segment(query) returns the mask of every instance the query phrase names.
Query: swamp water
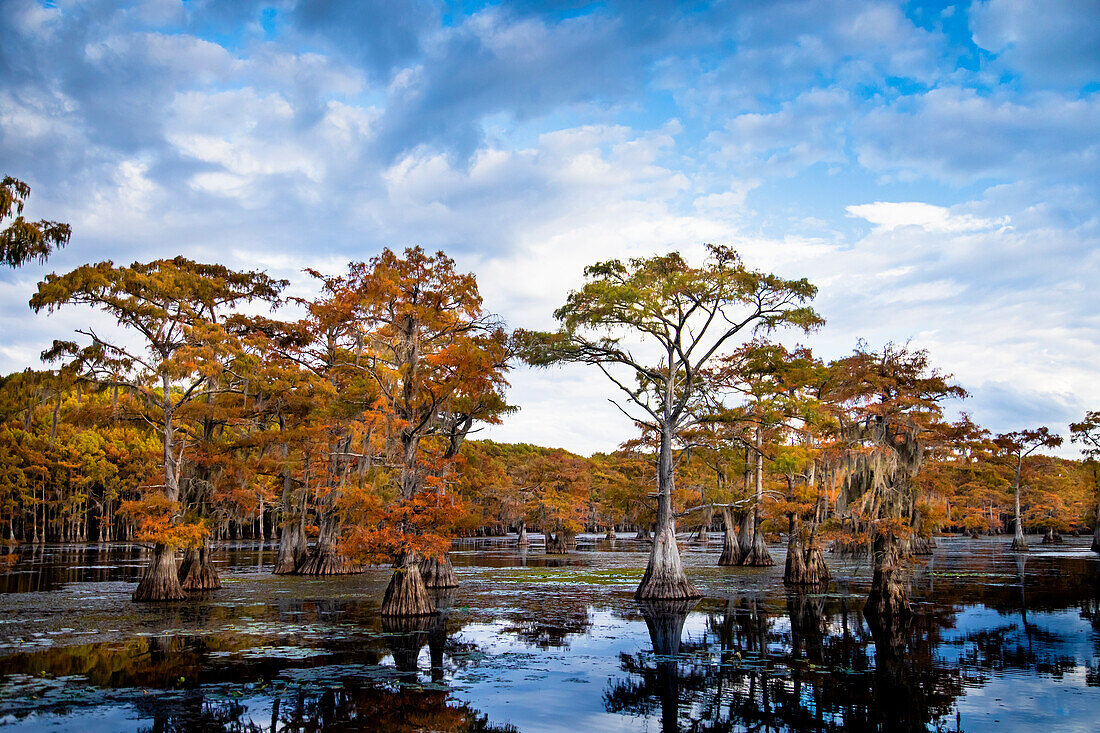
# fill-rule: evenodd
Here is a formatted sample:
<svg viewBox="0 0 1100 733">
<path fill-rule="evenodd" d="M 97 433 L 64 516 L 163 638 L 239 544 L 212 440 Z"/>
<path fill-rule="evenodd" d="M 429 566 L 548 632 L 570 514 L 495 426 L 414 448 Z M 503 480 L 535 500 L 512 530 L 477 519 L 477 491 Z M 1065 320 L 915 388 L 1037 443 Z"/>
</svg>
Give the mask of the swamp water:
<svg viewBox="0 0 1100 733">
<path fill-rule="evenodd" d="M 912 582 L 917 617 L 906 639 L 873 639 L 861 614 L 870 574 L 865 560 L 827 558 L 835 578 L 826 593 L 788 594 L 782 583 L 783 550 L 773 546 L 775 568 L 717 568 L 720 540 L 685 547 L 684 566 L 705 598 L 693 603 L 638 603 L 631 598 L 646 561 L 646 546 L 624 538 L 613 544 L 583 535 L 574 554 L 547 557 L 535 535 L 530 549 L 521 553 L 508 538 L 458 542 L 452 556 L 462 587 L 436 596 L 442 613 L 421 621 L 383 622 L 377 614 L 389 569 L 335 578 L 275 577 L 269 571 L 276 552 L 253 545 L 230 546 L 215 553 L 224 588 L 178 604 L 133 604 L 128 600 L 144 564 L 140 549 L 128 545 L 21 547 L 19 560 L 0 580 L 0 731 L 332 731 L 514 731 L 966 730 L 1095 731 L 1100 722 L 1100 561 L 1082 537 L 1050 551 L 1036 543 L 1028 556 L 1007 553 L 1007 539 L 941 538 L 935 554 L 914 564 Z"/>
</svg>

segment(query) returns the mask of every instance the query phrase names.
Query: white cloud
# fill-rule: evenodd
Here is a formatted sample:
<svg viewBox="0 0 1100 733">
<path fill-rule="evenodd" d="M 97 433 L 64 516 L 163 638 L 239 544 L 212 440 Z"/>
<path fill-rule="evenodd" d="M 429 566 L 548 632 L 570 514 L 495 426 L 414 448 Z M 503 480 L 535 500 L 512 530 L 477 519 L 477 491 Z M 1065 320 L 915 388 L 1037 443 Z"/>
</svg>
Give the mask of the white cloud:
<svg viewBox="0 0 1100 733">
<path fill-rule="evenodd" d="M 1100 157 L 1100 92 L 1080 97 L 1049 92 L 1020 97 L 1003 93 L 989 96 L 964 88 L 945 87 L 873 109 L 854 126 L 859 162 L 871 170 L 892 173 L 910 173 L 954 183 L 967 184 L 986 177 L 1003 178 L 1036 177 L 1095 181 L 1095 170 Z"/>
<path fill-rule="evenodd" d="M 999 61 L 1012 70 L 1021 72 L 1026 82 L 1058 87 L 1079 87 L 1100 79 L 1100 6 L 1094 0 L 984 0 L 973 5 L 970 10 L 974 42 L 979 46 L 999 55 Z"/>
<path fill-rule="evenodd" d="M 108 257 L 120 261 L 179 253 L 241 267 L 266 266 L 308 295 L 300 268 L 337 269 L 350 259 L 367 259 L 383 246 L 443 248 L 478 276 L 487 306 L 517 326 L 551 327 L 551 314 L 592 261 L 678 250 L 697 257 L 703 241 L 731 242 L 752 267 L 810 279 L 821 287 L 817 305 L 830 323 L 810 341 L 828 357 L 842 355 L 862 336 L 874 344 L 911 339 L 977 395 L 968 408 L 996 429 L 1016 428 L 1015 415 L 1050 423 L 1100 402 L 1094 376 L 1100 334 L 1091 285 L 1100 279 L 1099 94 L 1073 87 L 1095 79 L 1093 8 L 1060 1 L 1039 18 L 1023 0 L 994 0 L 956 10 L 970 18 L 976 41 L 997 57 L 976 71 L 957 61 L 973 51 L 942 34 L 935 18 L 918 28 L 896 3 L 837 0 L 825 14 L 818 2 L 729 3 L 656 17 L 634 5 L 600 6 L 587 16 L 562 19 L 520 5 L 489 8 L 444 25 L 428 5 L 380 13 L 370 4 L 301 4 L 280 16 L 277 34 L 262 31 L 257 11 L 243 6 L 240 42 L 201 37 L 208 6 L 164 1 L 121 8 L 68 4 L 48 8 L 14 0 L 9 24 L 0 27 L 0 157 L 33 184 L 32 213 L 73 223 L 74 242 L 50 261 L 50 270 Z M 611 391 L 597 371 L 516 372 L 511 400 L 525 409 L 491 434 L 588 451 L 613 447 L 632 431 L 605 400 Z M 21 368 L 52 336 L 68 336 L 83 314 L 31 320 L 24 305 L 42 268 L 0 273 L 0 368 Z M 1055 55 L 1065 51 L 1068 73 L 1059 79 Z"/>
<path fill-rule="evenodd" d="M 841 163 L 846 159 L 846 121 L 853 110 L 852 100 L 846 91 L 840 89 L 810 90 L 781 105 L 779 110 L 771 113 L 744 113 L 728 121 L 722 131 L 709 133 L 707 142 L 718 149 L 718 155 L 729 161 L 739 161 L 743 164 L 759 158 L 758 175 L 793 175 L 805 168 L 821 162 Z"/>
<path fill-rule="evenodd" d="M 952 214 L 950 209 L 921 202 L 873 202 L 875 203 L 847 206 L 846 210 L 850 215 L 867 220 L 883 231 L 889 231 L 903 227 L 918 227 L 931 232 L 961 232 L 976 231 L 1007 226 L 1009 222 L 1008 216 L 997 219 L 984 219 L 975 217 L 969 214 Z"/>
</svg>

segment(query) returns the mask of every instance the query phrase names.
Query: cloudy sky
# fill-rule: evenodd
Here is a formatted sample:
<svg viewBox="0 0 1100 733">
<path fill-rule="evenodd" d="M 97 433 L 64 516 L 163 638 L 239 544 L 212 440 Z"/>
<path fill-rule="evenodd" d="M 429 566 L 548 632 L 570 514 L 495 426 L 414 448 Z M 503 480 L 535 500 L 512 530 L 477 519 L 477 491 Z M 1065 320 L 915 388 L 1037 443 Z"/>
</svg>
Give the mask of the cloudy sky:
<svg viewBox="0 0 1100 733">
<path fill-rule="evenodd" d="M 845 355 L 856 342 L 912 341 L 973 393 L 961 407 L 994 431 L 1048 424 L 1060 431 L 1100 401 L 1100 4 L 1093 0 L 978 0 L 953 4 L 914 2 L 432 2 L 68 1 L 4 0 L 0 22 L 0 167 L 33 186 L 28 214 L 71 222 L 73 242 L 45 266 L 0 271 L 0 370 L 34 365 L 41 348 L 89 318 L 77 311 L 34 317 L 25 305 L 42 273 L 105 259 L 125 262 L 175 254 L 272 271 L 305 287 L 304 266 L 334 272 L 387 246 L 441 248 L 478 276 L 487 305 L 514 326 L 543 329 L 587 263 L 675 249 L 695 254 L 705 241 L 734 244 L 751 266 L 814 280 L 827 327 L 807 341 L 826 357 Z M 578 368 L 513 374 L 511 400 L 523 408 L 491 437 L 561 446 L 585 453 L 612 448 L 631 435 L 600 375 Z"/>
</svg>

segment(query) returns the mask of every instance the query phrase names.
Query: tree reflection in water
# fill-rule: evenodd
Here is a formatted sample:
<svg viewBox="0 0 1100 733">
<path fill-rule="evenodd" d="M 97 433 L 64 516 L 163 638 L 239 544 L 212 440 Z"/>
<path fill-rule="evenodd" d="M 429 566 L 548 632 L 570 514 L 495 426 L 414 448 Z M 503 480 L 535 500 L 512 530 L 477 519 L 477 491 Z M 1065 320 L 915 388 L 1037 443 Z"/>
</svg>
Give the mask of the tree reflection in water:
<svg viewBox="0 0 1100 733">
<path fill-rule="evenodd" d="M 945 545 L 912 575 L 917 614 L 903 633 L 873 635 L 862 614 L 867 582 L 856 573 L 840 574 L 829 588 L 785 591 L 778 583 L 741 584 L 745 592 L 726 598 L 713 578 L 710 596 L 697 604 L 637 604 L 614 585 L 623 565 L 611 554 L 561 559 L 567 567 L 550 570 L 541 551 L 527 557 L 532 569 L 495 582 L 491 571 L 459 590 L 438 591 L 437 615 L 397 625 L 378 616 L 379 582 L 348 592 L 341 584 L 287 580 L 240 572 L 220 602 L 200 601 L 147 609 L 114 609 L 110 586 L 73 583 L 135 573 L 129 548 L 106 554 L 53 547 L 28 549 L 0 601 L 8 645 L 0 659 L 0 722 L 29 730 L 78 729 L 88 720 L 118 716 L 121 727 L 159 731 L 493 730 L 484 716 L 525 729 L 538 722 L 566 730 L 590 730 L 600 714 L 610 726 L 670 731 L 954 729 L 960 722 L 970 730 L 1017 724 L 1026 716 L 1089 715 L 1100 681 L 1100 561 L 1071 551 L 1013 556 L 981 542 L 959 540 Z M 455 562 L 488 569 L 517 567 L 518 554 L 457 557 Z M 255 568 L 255 554 L 235 549 L 235 567 Z M 612 721 L 615 714 L 646 717 L 646 721 Z M 960 696 L 981 687 L 985 695 Z"/>
<path fill-rule="evenodd" d="M 497 727 L 488 723 L 486 717 L 466 705 L 450 702 L 444 690 L 404 689 L 399 695 L 391 688 L 373 686 L 359 689 L 315 690 L 290 692 L 285 697 L 277 696 L 271 701 L 271 719 L 258 722 L 248 717 L 246 704 L 236 701 L 223 699 L 194 691 L 181 700 L 163 701 L 137 706 L 140 717 L 152 720 L 152 724 L 142 730 L 151 733 L 194 733 L 311 733 L 325 731 L 384 731 L 396 733 L 410 733 L 422 731 L 439 731 L 445 733 L 516 733 L 512 726 Z"/>
<path fill-rule="evenodd" d="M 619 664 L 628 677 L 611 684 L 603 695 L 607 711 L 654 718 L 659 714 L 663 733 L 682 731 L 711 732 L 742 730 L 925 730 L 942 727 L 963 687 L 958 672 L 933 667 L 928 657 L 935 634 L 880 637 L 871 641 L 859 609 L 821 594 L 792 593 L 785 598 L 788 623 L 782 623 L 782 613 L 768 607 L 763 598 L 753 596 L 727 600 L 722 607 L 709 611 L 706 631 L 698 638 L 680 638 L 690 607 L 677 603 L 647 604 L 640 608 L 650 633 L 653 653 L 623 654 Z"/>
<path fill-rule="evenodd" d="M 40 701 L 39 711 L 69 719 L 84 708 L 99 709 L 123 703 L 149 733 L 219 732 L 248 733 L 304 733 L 357 730 L 406 732 L 422 731 L 515 733 L 514 727 L 489 725 L 487 717 L 469 705 L 453 701 L 443 682 L 448 663 L 451 671 L 466 664 L 474 645 L 457 641 L 447 632 L 455 589 L 441 589 L 433 592 L 439 613 L 432 616 L 401 619 L 381 618 L 381 634 L 358 639 L 354 649 L 342 650 L 325 657 L 322 666 L 311 670 L 308 658 L 297 660 L 251 656 L 230 662 L 237 653 L 250 651 L 248 639 L 234 640 L 221 636 L 160 635 L 144 637 L 124 645 L 97 644 L 49 649 L 9 656 L 10 673 L 41 675 L 48 679 L 78 676 L 99 687 Z M 286 610 L 297 617 L 324 612 L 326 604 L 291 602 Z M 422 670 L 419 659 L 424 646 L 428 647 L 428 670 Z M 393 657 L 392 669 L 384 663 L 387 655 Z"/>
<path fill-rule="evenodd" d="M 697 605 L 698 600 L 680 600 L 676 601 L 637 601 L 649 632 L 653 648 L 652 654 L 623 654 L 620 659 L 622 668 L 632 677 L 615 685 L 604 694 L 605 706 L 609 712 L 651 716 L 659 709 L 661 714 L 662 731 L 679 731 L 681 698 L 690 701 L 693 691 L 707 686 L 706 673 L 683 661 L 681 654 L 681 638 L 684 625 L 689 613 Z"/>
</svg>

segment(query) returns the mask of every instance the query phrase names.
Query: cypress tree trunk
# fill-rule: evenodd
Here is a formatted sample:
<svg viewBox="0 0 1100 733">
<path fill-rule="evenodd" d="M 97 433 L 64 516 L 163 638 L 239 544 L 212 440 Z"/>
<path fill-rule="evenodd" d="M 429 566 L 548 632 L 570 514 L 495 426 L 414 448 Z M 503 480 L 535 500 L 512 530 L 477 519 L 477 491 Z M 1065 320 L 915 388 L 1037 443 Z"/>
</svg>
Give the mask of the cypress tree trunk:
<svg viewBox="0 0 1100 733">
<path fill-rule="evenodd" d="M 346 558 L 338 553 L 336 545 L 339 528 L 337 520 L 330 506 L 326 506 L 322 509 L 321 518 L 321 524 L 317 541 L 305 562 L 295 572 L 300 575 L 334 575 L 351 574 L 362 572 L 361 568 L 353 564 Z"/>
<path fill-rule="evenodd" d="M 910 541 L 910 551 L 915 555 L 932 555 L 934 550 L 935 544 L 934 539 L 929 537 L 924 537 L 914 536 Z"/>
<path fill-rule="evenodd" d="M 763 533 L 760 528 L 760 519 L 755 509 L 753 514 L 757 514 L 754 523 L 753 541 L 749 553 L 743 560 L 742 566 L 764 567 L 771 566 L 775 564 L 768 550 Z"/>
<path fill-rule="evenodd" d="M 210 552 L 208 547 L 205 543 L 198 548 L 189 548 L 186 553 L 184 561 L 180 567 L 178 574 L 181 587 L 186 591 L 197 591 L 219 589 L 221 584 L 217 571 L 210 558 Z"/>
<path fill-rule="evenodd" d="M 669 525 L 657 528 L 657 534 L 653 536 L 653 546 L 649 554 L 649 564 L 633 596 L 639 600 L 658 600 L 699 598 L 700 594 L 684 575 L 684 570 L 680 560 L 680 551 L 676 544 L 675 530 Z"/>
<path fill-rule="evenodd" d="M 718 562 L 718 566 L 734 566 L 740 564 L 742 557 L 739 543 L 734 528 L 734 519 L 728 507 L 722 508 L 723 516 L 724 529 L 723 542 L 723 549 Z"/>
<path fill-rule="evenodd" d="M 1091 550 L 1096 553 L 1100 553 L 1100 508 L 1098 508 L 1098 517 L 1094 529 Z"/>
<path fill-rule="evenodd" d="M 738 536 L 740 555 L 740 563 L 751 554 L 754 534 L 753 524 L 754 514 L 750 509 L 740 514 L 740 530 Z M 743 477 L 744 494 L 748 496 L 752 488 L 752 469 L 750 449 L 746 445 L 745 452 L 745 471 Z"/>
<path fill-rule="evenodd" d="M 611 525 L 608 529 L 606 533 L 605 538 L 612 543 L 615 543 L 617 539 L 616 530 L 614 525 Z"/>
<path fill-rule="evenodd" d="M 186 594 L 180 585 L 175 560 L 175 548 L 159 543 L 154 546 L 152 559 L 132 597 L 132 601 L 156 601 L 179 600 L 186 598 Z"/>
<path fill-rule="evenodd" d="M 738 535 L 738 540 L 740 556 L 742 561 L 751 553 L 753 540 L 753 512 L 751 509 L 740 514 L 740 527 Z"/>
<path fill-rule="evenodd" d="M 273 574 L 293 574 L 304 561 L 308 552 L 308 543 L 305 531 L 305 495 L 309 480 L 309 465 L 307 456 L 303 470 L 303 479 L 297 516 L 291 515 L 290 509 L 292 501 L 293 481 L 289 465 L 283 469 L 283 484 L 281 501 L 282 509 L 282 521 L 279 528 L 279 540 L 277 557 L 273 570 Z M 289 445 L 284 442 L 281 447 L 282 455 L 285 462 L 289 457 Z M 279 420 L 280 432 L 286 429 L 281 414 Z"/>
<path fill-rule="evenodd" d="M 448 555 L 444 554 L 442 560 L 429 557 L 421 561 L 419 567 L 421 575 L 427 588 L 453 588 L 459 585 L 458 579 Z"/>
<path fill-rule="evenodd" d="M 931 555 L 935 546 L 934 538 L 930 536 L 924 536 L 923 517 L 919 510 L 915 510 L 911 524 L 913 533 L 910 542 L 910 551 L 915 555 Z"/>
<path fill-rule="evenodd" d="M 380 615 L 394 617 L 425 616 L 435 613 L 434 603 L 421 575 L 416 557 L 411 553 L 406 552 L 399 557 L 395 566 L 393 575 L 385 591 Z"/>
<path fill-rule="evenodd" d="M 1047 530 L 1040 544 L 1063 544 L 1063 537 L 1052 527 L 1047 529 Z"/>
<path fill-rule="evenodd" d="M 576 548 L 576 541 L 574 536 L 564 531 L 555 532 L 545 532 L 546 544 L 545 550 L 546 554 L 568 554 L 571 550 Z"/>
<path fill-rule="evenodd" d="M 903 584 L 901 574 L 901 560 L 898 539 L 891 534 L 876 532 L 873 542 L 873 575 L 871 588 L 867 602 L 864 607 L 864 615 L 873 633 L 895 636 L 908 624 L 912 614 L 908 594 Z"/>
<path fill-rule="evenodd" d="M 804 585 L 826 585 L 832 577 L 824 559 L 824 554 L 817 538 L 816 527 L 811 530 L 810 537 L 804 550 L 805 566 Z"/>
<path fill-rule="evenodd" d="M 711 508 L 706 510 L 703 520 L 696 537 L 696 543 L 704 545 L 708 544 L 709 540 L 708 534 L 713 520 L 713 509 Z"/>
<path fill-rule="evenodd" d="M 275 564 L 273 570 L 273 574 L 294 574 L 306 562 L 309 552 L 306 531 L 306 497 L 304 489 L 300 496 L 297 514 L 292 520 L 287 521 L 287 513 L 284 508 L 284 520 L 280 529 L 279 547 Z M 289 506 L 284 500 L 284 507 Z"/>
<path fill-rule="evenodd" d="M 761 518 L 760 514 L 763 489 L 763 455 L 761 449 L 762 440 L 761 431 L 757 427 L 756 434 L 756 461 L 755 502 L 752 513 L 753 521 L 753 528 L 752 543 L 742 562 L 744 566 L 764 567 L 771 566 L 775 564 L 768 550 L 761 527 Z"/>
<path fill-rule="evenodd" d="M 175 547 L 158 542 L 154 546 L 153 557 L 132 597 L 132 601 L 182 600 L 186 595 L 179 582 L 175 557 Z M 179 500 L 179 458 L 176 454 L 174 436 L 174 407 L 171 397 L 171 385 L 169 375 L 163 374 L 161 378 L 162 394 L 162 437 L 164 484 L 164 496 L 170 503 Z"/>
<path fill-rule="evenodd" d="M 635 538 L 636 540 L 649 541 L 651 540 L 651 535 L 648 525 L 640 524 L 637 529 Z"/>
<path fill-rule="evenodd" d="M 529 545 L 529 541 L 526 523 L 522 520 L 520 523 L 517 540 L 517 546 L 525 547 Z"/>
<path fill-rule="evenodd" d="M 635 593 L 635 598 L 642 600 L 670 600 L 696 598 L 700 595 L 696 588 L 688 581 L 683 569 L 676 541 L 674 521 L 671 503 L 671 495 L 674 485 L 673 466 L 670 428 L 661 430 L 661 442 L 658 466 L 658 492 L 657 523 L 653 544 L 645 573 Z"/>
<path fill-rule="evenodd" d="M 794 585 L 801 585 L 805 583 L 806 569 L 805 558 L 799 518 L 792 513 L 789 517 L 789 535 L 787 553 L 783 580 L 785 584 Z"/>
<path fill-rule="evenodd" d="M 1011 551 L 1028 551 L 1028 546 L 1024 534 L 1020 506 L 1020 478 L 1022 466 L 1022 455 L 1019 461 L 1015 476 L 1014 495 L 1014 522 L 1015 526 L 1014 537 L 1010 547 Z"/>
<path fill-rule="evenodd" d="M 293 574 L 305 560 L 308 553 L 307 544 L 303 529 L 297 521 L 292 524 L 285 524 L 280 529 L 280 535 L 278 553 L 273 570 L 273 574 Z"/>
</svg>

